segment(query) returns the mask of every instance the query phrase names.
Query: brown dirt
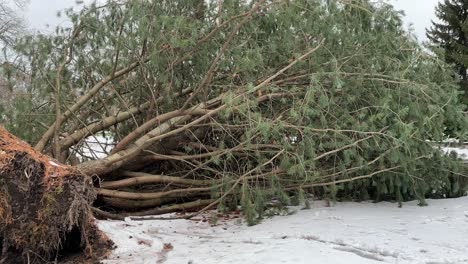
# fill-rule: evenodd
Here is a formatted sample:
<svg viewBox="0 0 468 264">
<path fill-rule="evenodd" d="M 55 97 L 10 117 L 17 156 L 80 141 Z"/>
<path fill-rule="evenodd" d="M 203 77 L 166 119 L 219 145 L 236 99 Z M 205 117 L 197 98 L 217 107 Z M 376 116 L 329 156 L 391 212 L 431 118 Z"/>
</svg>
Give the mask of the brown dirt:
<svg viewBox="0 0 468 264">
<path fill-rule="evenodd" d="M 1 254 L 0 263 L 29 263 L 46 263 L 57 260 L 61 263 L 92 263 L 108 254 L 112 243 L 98 229 L 95 224 L 90 209 L 90 205 L 94 200 L 96 195 L 90 178 L 80 173 L 71 167 L 63 165 L 32 149 L 29 145 L 8 133 L 5 129 L 0 127 L 0 242 Z"/>
</svg>

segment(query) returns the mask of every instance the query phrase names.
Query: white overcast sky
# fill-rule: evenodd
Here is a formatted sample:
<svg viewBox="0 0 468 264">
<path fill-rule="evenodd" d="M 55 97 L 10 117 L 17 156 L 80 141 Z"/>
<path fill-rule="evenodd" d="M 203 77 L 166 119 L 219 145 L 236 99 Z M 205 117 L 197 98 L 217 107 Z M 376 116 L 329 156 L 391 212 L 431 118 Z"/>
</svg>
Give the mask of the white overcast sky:
<svg viewBox="0 0 468 264">
<path fill-rule="evenodd" d="M 66 8 L 73 7 L 77 9 L 76 0 L 29 0 L 29 3 L 26 7 L 26 11 L 24 17 L 27 21 L 29 26 L 35 30 L 39 30 L 43 32 L 53 32 L 57 25 L 64 22 L 64 17 L 60 18 L 57 17 L 57 12 Z M 93 2 L 93 0 L 86 0 L 83 2 L 88 4 Z M 45 26 L 49 24 L 49 27 Z"/>
<path fill-rule="evenodd" d="M 68 7 L 75 6 L 75 0 L 30 0 L 30 3 L 25 14 L 25 17 L 32 28 L 44 31 L 45 30 L 52 32 L 57 24 L 63 23 L 63 18 L 60 19 L 56 17 L 57 11 Z M 420 41 L 425 40 L 425 28 L 429 27 L 431 19 L 434 19 L 434 9 L 436 5 L 440 0 L 386 0 L 395 6 L 399 10 L 403 10 L 407 16 L 403 19 L 407 28 L 410 24 L 414 31 L 414 32 Z M 52 26 L 47 30 L 45 26 L 47 24 Z M 94 0 L 86 0 L 83 2 L 89 3 Z"/>
<path fill-rule="evenodd" d="M 438 3 L 443 0 L 389 0 L 388 2 L 394 5 L 397 10 L 404 10 L 405 14 L 404 22 L 407 27 L 411 27 L 416 35 L 420 41 L 426 40 L 425 34 L 425 30 L 431 26 L 431 20 L 435 20 L 435 8 Z"/>
</svg>

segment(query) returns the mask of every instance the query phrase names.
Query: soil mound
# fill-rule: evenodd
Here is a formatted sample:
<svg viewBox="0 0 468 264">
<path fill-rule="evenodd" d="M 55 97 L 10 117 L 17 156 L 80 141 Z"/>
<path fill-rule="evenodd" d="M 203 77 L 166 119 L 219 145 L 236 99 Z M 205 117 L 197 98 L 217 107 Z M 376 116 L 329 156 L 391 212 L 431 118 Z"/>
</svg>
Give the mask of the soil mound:
<svg viewBox="0 0 468 264">
<path fill-rule="evenodd" d="M 8 133 L 5 129 L 0 127 L 0 236 L 1 254 L 0 263 L 46 263 L 50 261 L 64 263 L 73 259 L 73 262 L 80 263 L 92 262 L 103 257 L 108 253 L 112 243 L 104 234 L 99 231 L 94 222 L 90 207 L 96 196 L 91 179 L 73 168 L 62 164 L 36 151 L 26 143 Z"/>
</svg>

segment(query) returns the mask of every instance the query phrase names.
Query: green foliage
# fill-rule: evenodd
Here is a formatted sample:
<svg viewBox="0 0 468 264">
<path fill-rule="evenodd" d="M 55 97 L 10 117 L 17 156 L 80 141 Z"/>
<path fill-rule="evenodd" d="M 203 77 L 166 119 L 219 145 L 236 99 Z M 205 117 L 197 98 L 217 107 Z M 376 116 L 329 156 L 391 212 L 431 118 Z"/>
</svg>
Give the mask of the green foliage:
<svg viewBox="0 0 468 264">
<path fill-rule="evenodd" d="M 203 5 L 204 1 L 144 1 L 130 0 L 123 3 L 111 1 L 103 8 L 92 5 L 79 14 L 66 12 L 74 23 L 74 28 L 58 28 L 55 36 L 37 36 L 26 38 L 18 47 L 30 64 L 31 78 L 28 107 L 18 111 L 33 112 L 43 117 L 42 122 L 51 125 L 53 118 L 44 118 L 54 110 L 54 84 L 59 76 L 62 84 L 63 111 L 114 70 L 144 59 L 144 64 L 129 74 L 112 82 L 91 98 L 84 108 L 63 125 L 64 134 L 147 102 L 154 103 L 141 114 L 108 128 L 117 141 L 154 116 L 177 110 L 192 96 L 188 107 L 212 101 L 227 105 L 218 115 L 185 131 L 181 137 L 165 138 L 163 143 L 176 146 L 173 150 L 189 155 L 200 154 L 201 150 L 176 141 L 182 138 L 214 148 L 217 153 L 204 159 L 162 161 L 154 166 L 155 173 L 197 179 L 211 179 L 221 185 L 213 188 L 212 197 L 218 199 L 229 192 L 218 207 L 223 210 L 234 209 L 240 204 L 250 225 L 266 214 L 263 210 L 268 201 L 276 200 L 284 205 L 303 200 L 306 192 L 334 199 L 391 199 L 399 202 L 418 198 L 423 205 L 425 197 L 442 197 L 464 195 L 466 170 L 454 156 L 442 156 L 430 141 L 442 141 L 447 128 L 462 141 L 468 134 L 468 124 L 459 100 L 458 84 L 451 67 L 424 49 L 404 31 L 399 13 L 386 4 L 373 4 L 369 1 L 323 1 L 317 0 L 269 1 L 242 26 L 240 15 L 249 11 L 257 1 L 226 1 L 219 13 L 216 0 Z M 18 119 L 10 119 L 11 127 L 18 127 L 17 133 L 34 133 L 23 137 L 33 140 L 44 130 L 32 122 L 23 122 L 20 129 Z M 73 49 L 73 57 L 60 76 L 58 70 L 68 46 Z M 294 65 L 262 87 L 256 86 L 294 61 Z M 193 94 L 176 95 L 185 89 L 199 89 Z M 209 72 L 214 59 L 223 51 L 213 71 Z M 295 61 L 312 49 L 317 49 L 301 61 Z M 232 42 L 226 42 L 237 25 Z M 200 87 L 211 73 L 211 81 Z M 77 28 L 79 33 L 73 38 L 69 37 Z M 218 28 L 222 21 L 230 21 Z"/>
<path fill-rule="evenodd" d="M 53 117 L 49 115 L 36 113 L 33 104 L 33 99 L 26 94 L 17 94 L 9 100 L 3 101 L 5 102 L 0 101 L 0 124 L 4 125 L 10 132 L 18 136 L 24 140 L 31 143 L 35 142 L 43 129 L 39 124 L 49 123 Z"/>
<path fill-rule="evenodd" d="M 465 91 L 464 100 L 465 104 L 468 104 L 468 2 L 464 0 L 446 0 L 439 3 L 436 9 L 436 16 L 440 22 L 432 22 L 432 26 L 427 32 L 427 36 L 433 45 L 442 49 L 443 51 L 442 57 L 444 57 L 447 62 L 454 65 L 456 73 L 460 78 L 460 83 L 461 91 Z"/>
</svg>

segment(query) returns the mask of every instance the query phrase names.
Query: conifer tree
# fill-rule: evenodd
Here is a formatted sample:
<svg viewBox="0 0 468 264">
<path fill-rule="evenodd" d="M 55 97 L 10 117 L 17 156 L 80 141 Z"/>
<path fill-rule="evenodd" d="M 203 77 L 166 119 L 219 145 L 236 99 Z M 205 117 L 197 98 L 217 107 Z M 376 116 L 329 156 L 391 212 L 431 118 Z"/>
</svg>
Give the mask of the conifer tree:
<svg viewBox="0 0 468 264">
<path fill-rule="evenodd" d="M 24 69 L 25 64 L 19 64 L 17 60 L 19 53 L 14 51 L 14 47 L 17 43 L 18 39 L 26 33 L 26 27 L 24 22 L 18 12 L 27 5 L 28 0 L 0 0 L 0 123 L 5 125 L 11 131 L 26 139 L 29 137 L 26 133 L 21 133 L 24 127 L 20 123 L 17 114 L 21 112 L 29 111 L 31 105 L 23 92 L 26 88 L 29 77 L 28 73 Z"/>
<path fill-rule="evenodd" d="M 461 90 L 465 92 L 465 103 L 468 102 L 468 35 L 468 0 L 446 0 L 443 3 L 439 3 L 436 9 L 436 15 L 440 22 L 432 21 L 432 27 L 427 32 L 427 36 L 432 43 L 444 49 L 445 53 L 445 60 L 449 63 L 454 64 L 456 71 L 460 78 L 461 82 L 460 81 Z"/>
</svg>

